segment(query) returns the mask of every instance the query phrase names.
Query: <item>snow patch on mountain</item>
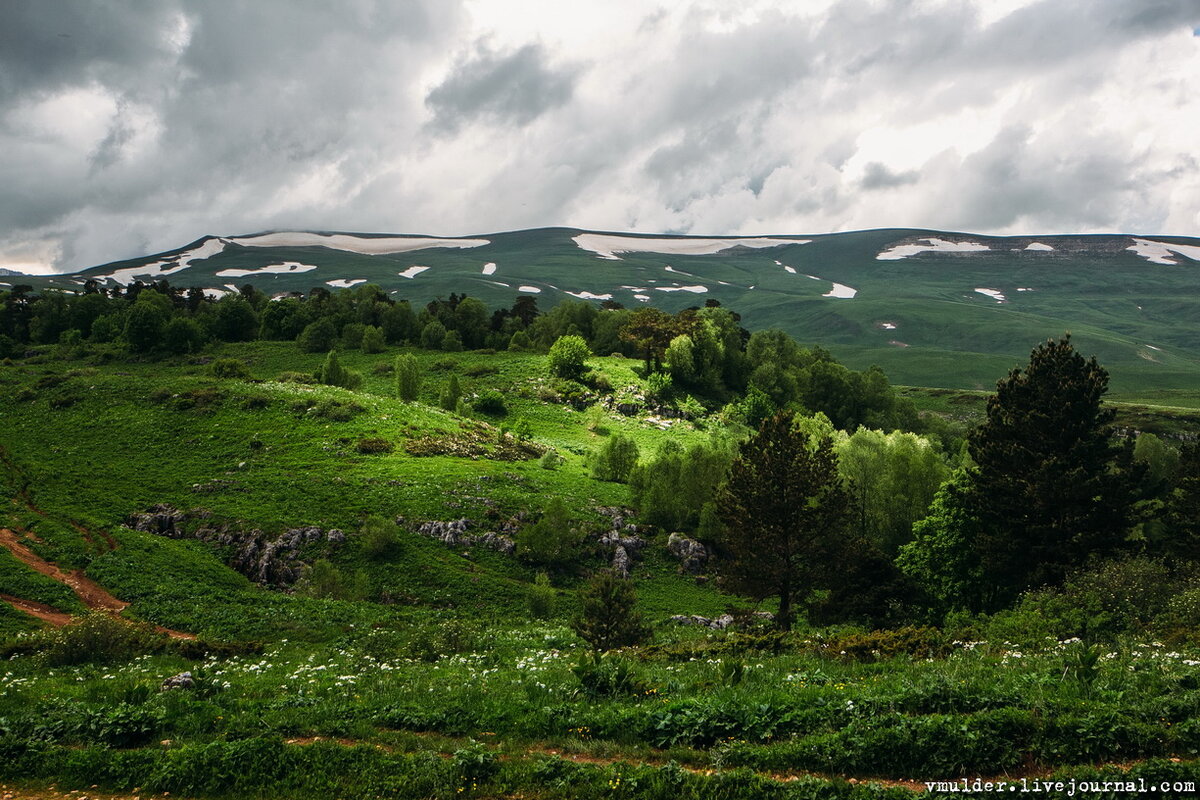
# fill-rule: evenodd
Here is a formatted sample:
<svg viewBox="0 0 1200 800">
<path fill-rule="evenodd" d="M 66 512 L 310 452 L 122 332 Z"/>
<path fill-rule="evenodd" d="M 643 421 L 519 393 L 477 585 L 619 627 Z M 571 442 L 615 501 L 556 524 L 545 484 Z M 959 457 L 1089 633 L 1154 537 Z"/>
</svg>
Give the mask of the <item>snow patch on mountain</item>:
<svg viewBox="0 0 1200 800">
<path fill-rule="evenodd" d="M 808 244 L 812 239 L 778 239 L 758 237 L 719 239 L 705 238 L 643 238 L 604 234 L 585 233 L 573 237 L 573 241 L 582 249 L 589 250 L 606 260 L 620 260 L 618 253 L 650 252 L 673 255 L 706 255 L 718 253 L 736 247 L 744 247 L 757 249 L 796 244 Z"/>
<path fill-rule="evenodd" d="M 986 251 L 991 249 L 987 246 L 979 243 L 969 242 L 954 242 L 936 238 L 930 237 L 916 240 L 927 244 L 920 244 L 898 245 L 882 252 L 876 256 L 876 260 L 898 260 L 922 253 L 929 252 L 940 252 L 956 253 Z"/>
</svg>

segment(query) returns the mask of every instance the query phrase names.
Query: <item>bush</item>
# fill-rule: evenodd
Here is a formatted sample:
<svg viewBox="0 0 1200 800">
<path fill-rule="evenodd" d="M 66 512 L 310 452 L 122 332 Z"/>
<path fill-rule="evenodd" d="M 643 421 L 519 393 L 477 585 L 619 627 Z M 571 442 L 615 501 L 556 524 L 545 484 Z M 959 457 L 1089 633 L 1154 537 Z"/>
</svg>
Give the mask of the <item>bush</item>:
<svg viewBox="0 0 1200 800">
<path fill-rule="evenodd" d="M 302 351 L 308 353 L 316 353 L 329 351 L 337 338 L 337 331 L 332 321 L 327 318 L 323 318 L 306 326 L 297 339 L 297 344 Z"/>
<path fill-rule="evenodd" d="M 541 518 L 537 522 L 522 529 L 515 535 L 516 551 L 521 558 L 538 565 L 554 569 L 561 569 L 573 564 L 579 559 L 585 535 L 582 529 L 572 527 L 568 511 L 561 498 L 556 496 L 551 498 Z"/>
<path fill-rule="evenodd" d="M 326 359 L 316 374 L 317 380 L 321 384 L 346 388 L 352 390 L 358 389 L 362 382 L 362 375 L 356 371 L 350 370 L 341 366 L 335 350 L 331 350 L 327 355 Z"/>
<path fill-rule="evenodd" d="M 632 581 L 620 577 L 610 570 L 602 570 L 594 575 L 580 590 L 581 611 L 571 625 L 576 633 L 598 652 L 642 644 L 650 638 L 651 631 L 644 625 L 641 613 L 636 610 L 637 597 Z"/>
<path fill-rule="evenodd" d="M 630 474 L 637 464 L 640 454 L 636 443 L 633 439 L 617 434 L 605 441 L 595 458 L 592 467 L 592 476 L 599 480 L 624 483 L 628 481 Z"/>
<path fill-rule="evenodd" d="M 458 408 L 458 403 L 461 398 L 462 394 L 457 375 L 452 374 L 449 380 L 439 396 L 439 406 L 444 409 L 450 411 L 456 411 Z"/>
<path fill-rule="evenodd" d="M 457 330 L 451 330 L 446 333 L 441 342 L 440 349 L 449 352 L 460 352 L 464 349 L 461 336 Z"/>
<path fill-rule="evenodd" d="M 415 356 L 410 353 L 398 356 L 395 360 L 394 368 L 396 392 L 398 397 L 407 402 L 413 402 L 417 400 L 419 393 L 421 381 L 420 367 Z"/>
<path fill-rule="evenodd" d="M 560 336 L 550 348 L 547 361 L 550 374 L 555 377 L 570 379 L 578 379 L 587 371 L 586 360 L 591 354 L 586 342 L 581 336 Z"/>
<path fill-rule="evenodd" d="M 539 460 L 539 464 L 543 469 L 552 470 L 556 470 L 565 463 L 565 458 L 557 452 L 553 450 L 547 450 Z"/>
<path fill-rule="evenodd" d="M 489 364 L 473 364 L 463 370 L 463 374 L 469 377 L 481 377 L 496 374 L 499 372 L 498 368 Z"/>
<path fill-rule="evenodd" d="M 164 639 L 147 625 L 130 622 L 99 612 L 89 614 L 77 622 L 47 634 L 40 648 L 40 659 L 46 666 L 55 667 L 83 664 L 109 664 L 127 661 L 137 656 L 158 651 L 163 647 Z"/>
<path fill-rule="evenodd" d="M 539 572 L 528 592 L 528 603 L 530 614 L 534 619 L 547 619 L 553 616 L 557 603 L 556 592 L 552 586 L 548 575 L 544 572 Z"/>
<path fill-rule="evenodd" d="M 381 329 L 375 326 L 366 326 L 363 331 L 361 339 L 361 347 L 364 353 L 374 354 L 383 352 L 386 348 L 386 344 L 384 335 Z"/>
<path fill-rule="evenodd" d="M 377 559 L 387 555 L 394 551 L 399 543 L 399 529 L 393 521 L 377 515 L 371 515 L 364 521 L 360 534 L 363 550 L 371 559 Z"/>
<path fill-rule="evenodd" d="M 293 371 L 286 371 L 281 373 L 275 380 L 282 383 L 293 383 L 313 385 L 317 383 L 317 379 L 311 374 Z"/>
<path fill-rule="evenodd" d="M 356 448 L 360 454 L 377 454 L 394 452 L 394 444 L 388 440 L 380 438 L 364 438 L 357 441 Z"/>
<path fill-rule="evenodd" d="M 478 394 L 473 402 L 473 406 L 475 410 L 488 414 L 499 415 L 506 413 L 506 407 L 503 394 L 497 390 L 493 389 L 488 389 Z"/>
<path fill-rule="evenodd" d="M 246 379 L 250 377 L 250 372 L 248 367 L 243 360 L 235 358 L 221 358 L 212 362 L 210 369 L 214 377 L 224 379 Z"/>
</svg>

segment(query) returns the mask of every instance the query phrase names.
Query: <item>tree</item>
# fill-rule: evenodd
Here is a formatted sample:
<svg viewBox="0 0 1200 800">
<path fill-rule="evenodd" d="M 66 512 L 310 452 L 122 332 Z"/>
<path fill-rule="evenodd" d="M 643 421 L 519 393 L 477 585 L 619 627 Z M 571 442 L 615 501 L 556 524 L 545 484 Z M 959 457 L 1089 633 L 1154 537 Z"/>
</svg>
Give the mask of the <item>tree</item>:
<svg viewBox="0 0 1200 800">
<path fill-rule="evenodd" d="M 1108 387 L 1108 374 L 1094 358 L 1086 359 L 1071 346 L 1069 335 L 1058 341 L 1049 340 L 1033 350 L 1028 367 L 1012 370 L 988 400 L 986 421 L 969 436 L 969 452 L 976 465 L 969 471 L 967 503 L 981 524 L 975 544 L 982 565 L 986 608 L 1003 607 L 1028 588 L 1059 584 L 1070 569 L 1081 566 L 1089 556 L 1108 556 L 1121 549 L 1130 524 L 1134 488 L 1144 467 L 1133 463 L 1131 441 L 1122 446 L 1113 440 L 1113 411 L 1103 406 L 1102 398 Z"/>
<path fill-rule="evenodd" d="M 608 438 L 597 453 L 592 468 L 593 477 L 599 480 L 623 483 L 628 481 L 631 472 L 637 464 L 640 454 L 636 442 L 631 438 L 618 434 Z"/>
<path fill-rule="evenodd" d="M 385 338 L 382 331 L 379 327 L 367 325 L 363 330 L 361 342 L 361 346 L 364 353 L 373 354 L 380 353 L 385 350 Z"/>
<path fill-rule="evenodd" d="M 515 536 L 516 551 L 519 557 L 534 564 L 547 568 L 561 570 L 571 566 L 579 559 L 586 534 L 584 530 L 571 524 L 569 512 L 561 498 L 555 496 L 550 500 L 538 521 L 521 529 Z"/>
<path fill-rule="evenodd" d="M 394 371 L 397 397 L 407 402 L 413 402 L 417 400 L 419 393 L 421 381 L 421 375 L 419 365 L 415 356 L 411 353 L 397 356 L 394 365 Z"/>
<path fill-rule="evenodd" d="M 969 508 L 964 496 L 967 479 L 965 471 L 960 470 L 944 483 L 936 494 L 926 517 L 913 525 L 913 540 L 900 548 L 895 564 L 921 592 L 924 608 L 932 622 L 941 622 L 945 614 L 958 610 L 979 611 L 982 607 L 982 576 L 979 556 L 974 546 L 979 529 L 979 521 Z"/>
<path fill-rule="evenodd" d="M 325 385 L 338 386 L 349 389 L 356 389 L 361 385 L 362 377 L 359 373 L 341 366 L 335 350 L 331 350 L 316 375 L 318 382 Z"/>
<path fill-rule="evenodd" d="M 603 652 L 622 647 L 639 645 L 648 639 L 651 633 L 636 608 L 637 597 L 633 584 L 629 579 L 620 577 L 610 570 L 603 570 L 596 573 L 580 590 L 580 613 L 572 623 L 572 629 L 597 652 Z"/>
<path fill-rule="evenodd" d="M 440 349 L 447 333 L 446 327 L 439 321 L 435 319 L 428 322 L 421 331 L 420 340 L 421 348 L 429 350 Z"/>
<path fill-rule="evenodd" d="M 444 409 L 450 411 L 456 410 L 458 402 L 462 395 L 462 393 L 457 375 L 452 374 L 439 397 L 439 405 Z"/>
<path fill-rule="evenodd" d="M 136 352 L 146 352 L 159 345 L 163 330 L 172 315 L 169 300 L 153 291 L 144 291 L 133 305 L 126 318 L 124 334 L 130 348 Z"/>
<path fill-rule="evenodd" d="M 559 337 L 550 348 L 547 361 L 549 370 L 552 376 L 570 379 L 578 379 L 587 371 L 586 359 L 592 354 L 586 342 L 581 336 L 571 335 Z"/>
<path fill-rule="evenodd" d="M 199 324 L 192 319 L 185 317 L 174 317 L 166 325 L 163 330 L 162 337 L 164 345 L 168 351 L 178 354 L 194 352 L 200 349 L 204 340 L 204 333 Z"/>
<path fill-rule="evenodd" d="M 805 599 L 814 589 L 829 588 L 835 579 L 836 560 L 846 544 L 845 531 L 848 515 L 848 496 L 840 477 L 831 439 L 824 436 L 813 446 L 808 436 L 794 426 L 792 414 L 781 412 L 766 420 L 756 434 L 744 443 L 717 498 L 717 510 L 725 531 L 718 547 L 725 557 L 720 570 L 726 587 L 759 600 L 779 596 L 778 627 L 791 630 L 794 602 Z"/>
<path fill-rule="evenodd" d="M 303 352 L 314 353 L 329 351 L 337 337 L 337 330 L 333 322 L 327 316 L 307 325 L 297 338 L 297 344 Z"/>
</svg>

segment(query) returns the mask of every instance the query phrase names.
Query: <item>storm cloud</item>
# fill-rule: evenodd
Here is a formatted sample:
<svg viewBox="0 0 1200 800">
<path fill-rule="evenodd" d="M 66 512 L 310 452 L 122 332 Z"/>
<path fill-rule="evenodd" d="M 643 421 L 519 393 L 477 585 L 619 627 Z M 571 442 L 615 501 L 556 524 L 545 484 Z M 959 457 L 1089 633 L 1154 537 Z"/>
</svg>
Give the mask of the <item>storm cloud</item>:
<svg viewBox="0 0 1200 800">
<path fill-rule="evenodd" d="M 177 247 L 200 236 L 286 228 L 463 234 L 548 225 L 708 234 L 800 234 L 861 228 L 911 226 L 995 233 L 1120 231 L 1200 235 L 1200 184 L 1193 142 L 1200 115 L 1200 5 L 1192 0 L 995 0 L 865 0 L 725 3 L 709 0 L 677 3 L 425 0 L 344 2 L 101 0 L 89 3 L 6 4 L 0 29 L 0 266 L 41 272 L 65 270 Z"/>
</svg>

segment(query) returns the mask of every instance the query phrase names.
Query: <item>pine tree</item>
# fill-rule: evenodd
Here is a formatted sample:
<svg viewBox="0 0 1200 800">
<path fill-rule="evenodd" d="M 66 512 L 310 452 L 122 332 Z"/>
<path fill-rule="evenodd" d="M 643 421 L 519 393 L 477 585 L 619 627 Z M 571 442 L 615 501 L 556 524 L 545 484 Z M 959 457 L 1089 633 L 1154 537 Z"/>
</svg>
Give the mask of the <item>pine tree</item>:
<svg viewBox="0 0 1200 800">
<path fill-rule="evenodd" d="M 785 631 L 791 628 L 794 602 L 804 599 L 812 590 L 831 587 L 839 557 L 848 543 L 845 532 L 849 515 L 849 498 L 839 473 L 830 437 L 821 438 L 814 447 L 805 433 L 794 426 L 792 414 L 781 412 L 766 420 L 756 434 L 743 444 L 730 469 L 728 481 L 719 492 L 716 505 L 725 532 L 718 545 L 725 558 L 721 568 L 722 580 L 729 589 L 758 599 L 779 596 L 778 626 Z"/>
<path fill-rule="evenodd" d="M 457 375 L 452 374 L 447 384 L 441 393 L 439 399 L 439 405 L 444 409 L 451 411 L 455 411 L 462 393 Z"/>
<path fill-rule="evenodd" d="M 336 350 L 330 350 L 319 371 L 317 377 L 320 384 L 335 386 L 341 386 L 345 384 L 346 380 L 346 370 L 340 364 Z"/>
<path fill-rule="evenodd" d="M 969 452 L 976 465 L 969 472 L 967 508 L 981 522 L 975 545 L 982 572 L 985 608 L 1000 608 L 1028 588 L 1060 583 L 1067 572 L 1093 555 L 1110 555 L 1121 547 L 1131 523 L 1131 510 L 1138 469 L 1133 463 L 1131 442 L 1124 447 L 1113 440 L 1112 411 L 1101 404 L 1108 385 L 1108 374 L 1094 358 L 1086 359 L 1074 349 L 1068 336 L 1058 341 L 1049 340 L 1033 350 L 1028 367 L 1014 370 L 997 385 L 997 393 L 988 400 L 986 421 L 969 436 Z"/>
<path fill-rule="evenodd" d="M 631 581 L 620 577 L 609 570 L 602 570 L 594 575 L 582 588 L 580 594 L 581 611 L 572 624 L 574 631 L 598 652 L 610 651 L 617 648 L 641 644 L 649 638 L 651 631 L 644 625 L 642 616 L 636 609 L 636 592 Z"/>
</svg>

